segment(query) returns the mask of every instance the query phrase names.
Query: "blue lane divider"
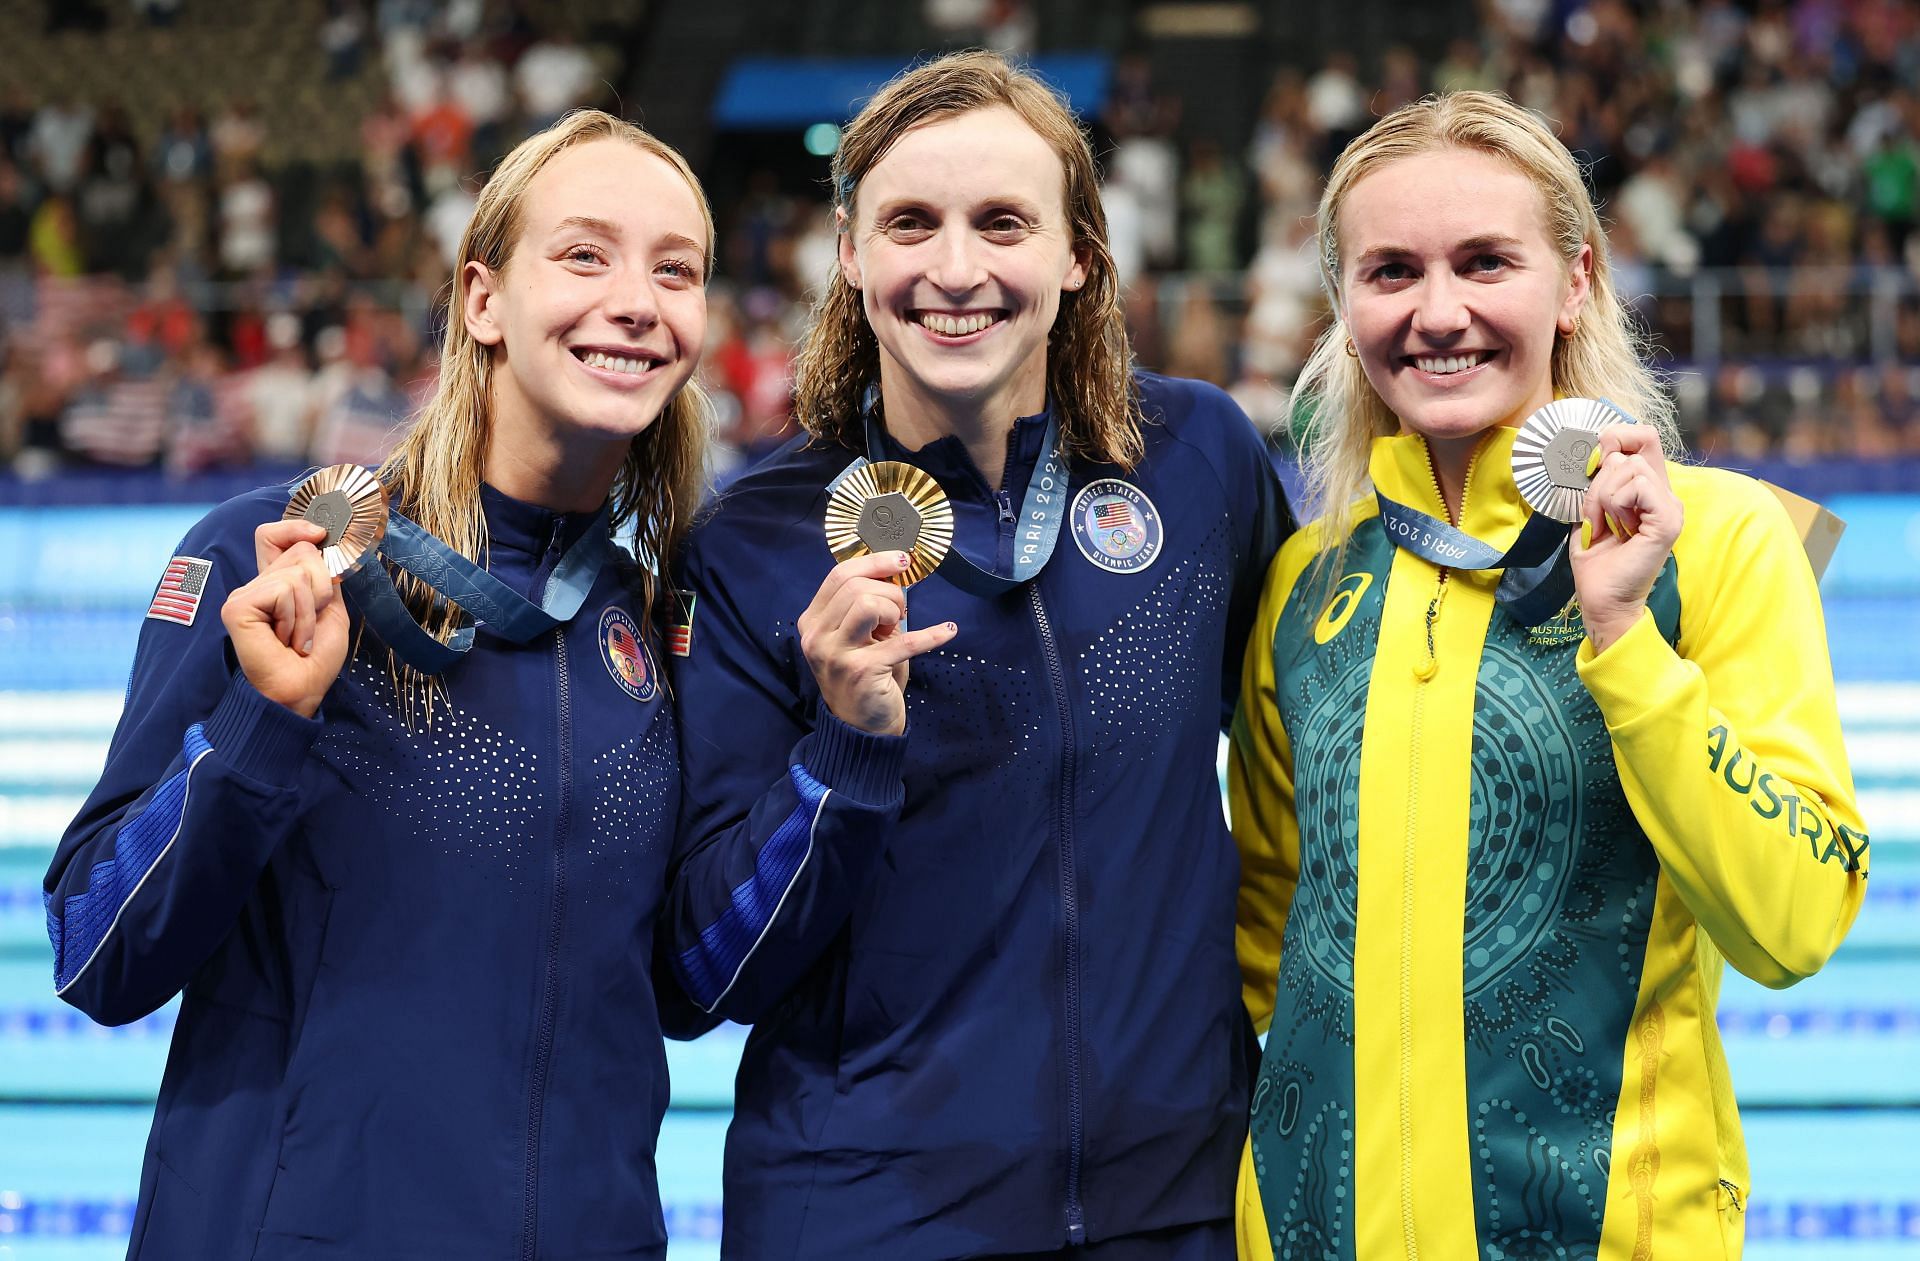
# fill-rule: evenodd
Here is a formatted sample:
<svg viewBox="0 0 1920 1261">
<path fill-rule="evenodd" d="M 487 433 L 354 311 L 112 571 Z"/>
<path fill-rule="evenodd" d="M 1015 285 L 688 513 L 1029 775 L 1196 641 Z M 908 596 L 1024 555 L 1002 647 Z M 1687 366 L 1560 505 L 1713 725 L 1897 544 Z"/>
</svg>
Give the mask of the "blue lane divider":
<svg viewBox="0 0 1920 1261">
<path fill-rule="evenodd" d="M 1920 1200 L 1860 1199 L 1844 1201 L 1794 1200 L 1782 1201 L 1754 1200 L 1746 1215 L 1747 1240 L 1920 1240 Z M 123 1238 L 130 1234 L 135 1208 L 134 1198 L 27 1198 L 0 1189 L 0 1237 L 72 1238 L 76 1237 Z M 676 1241 L 718 1241 L 721 1233 L 722 1207 L 719 1201 L 671 1201 L 663 1205 L 668 1235 Z"/>
<path fill-rule="evenodd" d="M 138 1020 L 119 1026 L 101 1026 L 79 1010 L 53 1003 L 49 994 L 50 1005 L 45 1007 L 0 1008 L 0 1038 L 19 1037 L 68 1037 L 79 1036 L 139 1040 L 171 1037 L 177 1016 L 174 1008 L 164 1008 Z"/>
<path fill-rule="evenodd" d="M 1753 1201 L 1746 1216 L 1747 1240 L 1920 1240 L 1920 1200 L 1889 1200 L 1865 1199 L 1850 1201 Z"/>
<path fill-rule="evenodd" d="M 1920 1240 L 1920 1200 L 1863 1199 L 1846 1201 L 1754 1200 L 1746 1215 L 1747 1240 Z M 28 1198 L 0 1189 L 0 1238 L 124 1238 L 130 1233 L 136 1204 L 133 1198 Z M 722 1207 L 719 1201 L 671 1201 L 663 1205 L 668 1235 L 676 1241 L 718 1241 L 721 1233 Z"/>
<path fill-rule="evenodd" d="M 1745 1009 L 1723 1009 L 1718 1012 L 1718 1024 L 1722 1033 L 1730 1036 L 1763 1035 L 1774 1037 L 1807 1034 L 1844 1034 L 1860 1036 L 1920 1037 L 1920 1007 L 1852 1007 L 1848 1008 L 1808 1008 L 1789 1010 Z"/>
<path fill-rule="evenodd" d="M 28 1198 L 0 1188 L 0 1240 L 21 1237 L 92 1237 L 125 1238 L 130 1234 L 137 1202 L 131 1197 L 91 1198 Z M 662 1205 L 668 1234 L 675 1241 L 718 1241 L 721 1234 L 721 1203 L 716 1201 L 670 1201 Z"/>
<path fill-rule="evenodd" d="M 1717 1013 L 1720 1032 L 1733 1037 L 1754 1036 L 1782 1037 L 1806 1034 L 1837 1034 L 1874 1037 L 1920 1037 L 1920 1007 L 1906 1006 L 1790 1009 L 1724 1008 Z M 139 1040 L 170 1037 L 177 1019 L 171 1007 L 118 1027 L 98 1026 L 80 1011 L 50 1004 L 46 1007 L 0 1008 L 0 1038 L 104 1037 Z"/>
</svg>

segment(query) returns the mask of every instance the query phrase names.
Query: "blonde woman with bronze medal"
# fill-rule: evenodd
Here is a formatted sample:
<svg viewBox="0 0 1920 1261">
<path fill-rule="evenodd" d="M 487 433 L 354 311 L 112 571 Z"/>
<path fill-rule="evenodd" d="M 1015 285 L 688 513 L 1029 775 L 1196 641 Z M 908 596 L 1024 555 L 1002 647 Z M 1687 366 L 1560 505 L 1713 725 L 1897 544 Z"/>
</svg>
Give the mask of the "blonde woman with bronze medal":
<svg viewBox="0 0 1920 1261">
<path fill-rule="evenodd" d="M 1597 216 L 1571 156 L 1540 119 L 1500 96 L 1468 92 L 1434 97 L 1389 114 L 1349 146 L 1331 172 L 1317 220 L 1325 285 L 1336 315 L 1296 388 L 1314 407 L 1305 465 L 1318 517 L 1276 559 L 1249 648 L 1229 770 L 1232 816 L 1243 859 L 1238 938 L 1248 1008 L 1266 1033 L 1241 1184 L 1241 1256 L 1327 1259 L 1737 1256 L 1750 1180 L 1713 1011 L 1724 964 L 1775 987 L 1816 971 L 1845 935 L 1864 893 L 1868 844 L 1840 737 L 1815 575 L 1781 501 L 1750 478 L 1677 463 L 1671 406 L 1638 355 Z"/>
<path fill-rule="evenodd" d="M 684 582 L 692 612 L 674 656 L 688 783 L 672 898 L 677 968 L 691 998 L 717 1014 L 751 1023 L 727 1145 L 723 1255 L 734 1258 L 1066 1256 L 1094 1261 L 1226 1259 L 1252 1046 L 1232 960 L 1233 847 L 1223 821 L 1214 759 L 1260 577 L 1289 520 L 1264 448 L 1244 415 L 1214 388 L 1131 372 L 1090 151 L 1071 114 L 1044 83 L 988 53 L 948 56 L 902 74 L 847 127 L 834 165 L 840 256 L 799 361 L 797 411 L 809 433 L 733 485 L 691 540 Z"/>
<path fill-rule="evenodd" d="M 653 625 L 660 558 L 671 553 L 695 504 L 708 416 L 691 378 L 703 342 L 713 227 L 703 194 L 680 155 L 630 123 L 584 111 L 521 143 L 490 177 L 460 247 L 437 392 L 379 473 L 345 465 L 227 502 L 190 531 L 162 577 L 140 639 L 125 711 L 101 781 L 60 845 L 46 884 L 59 994 L 102 1022 L 123 1023 L 183 995 L 141 1181 L 129 1256 L 143 1258 L 664 1257 L 666 1240 L 652 1160 L 667 1089 L 651 944 L 678 797 L 678 756 Z M 636 540 L 637 566 L 612 546 L 615 530 Z"/>
</svg>

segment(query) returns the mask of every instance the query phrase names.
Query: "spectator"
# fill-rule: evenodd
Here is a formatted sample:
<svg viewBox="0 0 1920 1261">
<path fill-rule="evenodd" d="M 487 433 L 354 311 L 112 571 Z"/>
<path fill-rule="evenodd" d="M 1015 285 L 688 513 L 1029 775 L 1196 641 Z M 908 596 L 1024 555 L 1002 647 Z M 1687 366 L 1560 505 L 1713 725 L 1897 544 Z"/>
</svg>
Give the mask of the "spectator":
<svg viewBox="0 0 1920 1261">
<path fill-rule="evenodd" d="M 459 58 L 447 72 L 447 92 L 464 113 L 472 129 L 471 148 L 478 165 L 490 167 L 509 147 L 504 128 L 512 107 L 511 85 L 505 66 L 490 54 L 482 42 L 476 39 L 463 44 Z"/>
<path fill-rule="evenodd" d="M 1205 139 L 1196 141 L 1189 152 L 1188 172 L 1182 184 L 1181 198 L 1185 221 L 1185 259 L 1190 270 L 1204 273 L 1232 271 L 1240 262 L 1236 237 L 1246 192 L 1245 178 L 1238 168 L 1225 162 L 1217 145 Z"/>
<path fill-rule="evenodd" d="M 219 192 L 219 261 L 223 271 L 233 278 L 248 277 L 269 269 L 274 262 L 277 232 L 274 192 L 249 158 L 236 158 L 232 176 Z"/>
<path fill-rule="evenodd" d="M 37 163 L 39 172 L 53 191 L 64 193 L 70 191 L 78 181 L 88 141 L 92 134 L 93 118 L 91 109 L 60 98 L 41 107 L 34 116 L 28 139 L 29 149 Z"/>
<path fill-rule="evenodd" d="M 590 55 L 562 31 L 534 44 L 523 53 L 515 69 L 515 84 L 525 109 L 527 125 L 532 130 L 544 129 L 568 110 L 589 103 L 598 76 Z"/>
<path fill-rule="evenodd" d="M 74 277 L 84 273 L 86 260 L 82 247 L 78 222 L 71 200 L 63 194 L 54 193 L 43 200 L 35 211 L 29 226 L 29 249 L 36 267 L 42 274 L 55 277 Z"/>
<path fill-rule="evenodd" d="M 0 157 L 0 270 L 23 266 L 28 256 L 33 212 L 19 169 L 10 161 Z"/>
</svg>

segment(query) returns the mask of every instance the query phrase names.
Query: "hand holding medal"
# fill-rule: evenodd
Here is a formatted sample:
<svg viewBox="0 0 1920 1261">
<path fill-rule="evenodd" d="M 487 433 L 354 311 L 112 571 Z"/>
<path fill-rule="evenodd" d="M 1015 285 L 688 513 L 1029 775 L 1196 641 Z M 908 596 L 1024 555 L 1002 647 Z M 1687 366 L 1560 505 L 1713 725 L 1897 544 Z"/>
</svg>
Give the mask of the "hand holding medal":
<svg viewBox="0 0 1920 1261">
<path fill-rule="evenodd" d="M 876 734 L 899 734 L 905 730 L 905 688 L 910 658 L 949 642 L 958 629 L 952 621 L 917 631 L 906 630 L 906 587 L 933 572 L 952 543 L 952 509 L 932 477 L 903 462 L 885 461 L 860 466 L 832 487 L 826 514 L 827 539 L 837 561 L 798 622 L 802 648 L 829 711 L 846 724 Z"/>
<path fill-rule="evenodd" d="M 1541 409 L 1524 423 L 1513 447 L 1514 475 L 1523 497 L 1538 512 L 1581 527 L 1570 547 L 1574 583 L 1582 616 L 1596 651 L 1602 651 L 1636 622 L 1683 526 L 1683 508 L 1668 481 L 1664 454 L 1657 430 L 1634 422 L 1605 401 L 1563 398 Z"/>
<path fill-rule="evenodd" d="M 313 717 L 344 662 L 349 641 L 349 617 L 338 588 L 340 577 L 373 550 L 385 525 L 385 494 L 371 474 L 355 465 L 323 469 L 296 488 L 283 519 L 261 525 L 254 533 L 258 576 L 229 594 L 220 612 L 241 669 L 260 694 L 307 717 Z"/>
</svg>

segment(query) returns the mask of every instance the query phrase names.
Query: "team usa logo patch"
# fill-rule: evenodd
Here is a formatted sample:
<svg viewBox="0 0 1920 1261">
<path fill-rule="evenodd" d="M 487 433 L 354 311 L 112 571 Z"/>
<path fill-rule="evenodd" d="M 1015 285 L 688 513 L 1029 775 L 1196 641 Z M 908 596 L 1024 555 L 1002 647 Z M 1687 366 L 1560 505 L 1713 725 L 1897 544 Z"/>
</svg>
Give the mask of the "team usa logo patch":
<svg viewBox="0 0 1920 1261">
<path fill-rule="evenodd" d="M 651 701 L 657 693 L 657 683 L 636 623 L 627 612 L 617 607 L 608 607 L 601 616 L 598 631 L 599 643 L 603 660 L 612 678 L 628 695 L 641 702 Z"/>
<path fill-rule="evenodd" d="M 1157 509 L 1141 490 L 1120 479 L 1100 479 L 1086 485 L 1074 499 L 1070 514 L 1073 535 L 1080 552 L 1091 562 L 1112 572 L 1135 573 L 1150 567 L 1163 548 L 1163 524 Z"/>
<path fill-rule="evenodd" d="M 171 558 L 146 613 L 147 618 L 172 622 L 185 626 L 193 625 L 202 601 L 211 567 L 211 560 L 177 555 Z"/>
</svg>

